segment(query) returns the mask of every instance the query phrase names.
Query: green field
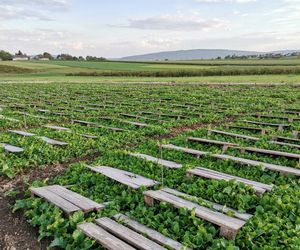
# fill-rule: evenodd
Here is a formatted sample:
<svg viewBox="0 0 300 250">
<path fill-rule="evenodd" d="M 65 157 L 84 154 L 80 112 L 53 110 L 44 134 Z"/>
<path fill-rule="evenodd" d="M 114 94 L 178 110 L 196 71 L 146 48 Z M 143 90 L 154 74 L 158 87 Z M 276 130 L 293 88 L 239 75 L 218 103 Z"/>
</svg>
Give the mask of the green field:
<svg viewBox="0 0 300 250">
<path fill-rule="evenodd" d="M 0 62 L 0 81 L 43 81 L 78 82 L 82 81 L 95 82 L 167 82 L 190 83 L 291 83 L 300 83 L 300 59 L 293 58 L 291 59 L 268 59 L 260 60 L 256 59 L 240 60 L 212 60 L 190 61 L 168 62 L 111 62 L 113 61 L 101 62 L 69 61 L 45 61 L 11 62 Z M 5 66 L 19 68 L 14 72 L 4 69 Z M 183 77 L 178 77 L 177 74 L 183 74 Z M 69 75 L 76 75 L 83 74 L 79 77 Z M 28 73 L 23 71 L 29 70 Z"/>
</svg>

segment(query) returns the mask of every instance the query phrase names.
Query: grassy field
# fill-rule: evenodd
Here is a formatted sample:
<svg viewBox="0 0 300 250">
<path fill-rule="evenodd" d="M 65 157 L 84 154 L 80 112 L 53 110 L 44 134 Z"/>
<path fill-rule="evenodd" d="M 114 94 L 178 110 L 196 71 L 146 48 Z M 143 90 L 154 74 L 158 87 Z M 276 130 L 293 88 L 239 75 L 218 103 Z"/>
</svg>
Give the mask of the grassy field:
<svg viewBox="0 0 300 250">
<path fill-rule="evenodd" d="M 300 83 L 300 59 L 294 58 L 292 59 L 272 59 L 259 60 L 255 59 L 241 60 L 209 60 L 170 62 L 154 62 L 150 63 L 144 62 L 111 62 L 113 61 L 101 62 L 69 61 L 52 61 L 0 62 L 0 67 L 4 68 L 7 67 L 11 70 L 0 70 L 0 82 L 13 81 L 17 82 L 22 81 L 30 82 L 33 81 L 75 82 L 165 82 L 188 83 Z M 191 75 L 188 77 L 171 77 L 178 74 L 183 71 L 184 75 Z M 87 76 L 66 76 L 71 74 L 84 74 Z M 197 76 L 200 74 L 209 74 L 206 76 Z M 154 77 L 156 75 L 165 77 Z"/>
</svg>

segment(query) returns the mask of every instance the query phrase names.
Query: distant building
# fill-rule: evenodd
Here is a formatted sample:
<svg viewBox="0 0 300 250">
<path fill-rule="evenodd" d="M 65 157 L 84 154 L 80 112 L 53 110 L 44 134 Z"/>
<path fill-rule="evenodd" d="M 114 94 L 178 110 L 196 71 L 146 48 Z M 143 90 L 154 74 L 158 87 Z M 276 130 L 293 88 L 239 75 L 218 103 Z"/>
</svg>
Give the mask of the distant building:
<svg viewBox="0 0 300 250">
<path fill-rule="evenodd" d="M 29 60 L 29 57 L 25 55 L 16 55 L 13 57 L 13 61 L 24 61 Z"/>
</svg>

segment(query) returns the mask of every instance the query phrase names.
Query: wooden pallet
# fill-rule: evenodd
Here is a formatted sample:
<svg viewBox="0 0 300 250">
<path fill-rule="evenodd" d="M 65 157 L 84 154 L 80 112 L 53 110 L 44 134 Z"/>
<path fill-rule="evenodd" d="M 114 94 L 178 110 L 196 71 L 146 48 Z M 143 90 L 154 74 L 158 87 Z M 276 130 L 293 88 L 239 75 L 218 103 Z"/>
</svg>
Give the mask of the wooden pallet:
<svg viewBox="0 0 300 250">
<path fill-rule="evenodd" d="M 95 167 L 87 167 L 90 169 L 95 172 L 100 173 L 106 176 L 111 179 L 128 186 L 134 189 L 137 189 L 143 186 L 146 187 L 151 187 L 157 185 L 159 182 L 153 180 L 139 175 L 134 174 L 134 173 L 122 170 L 115 168 L 104 166 L 99 166 Z"/>
<path fill-rule="evenodd" d="M 112 250 L 135 249 L 151 250 L 155 249 L 159 250 L 166 249 L 175 249 L 173 250 L 187 249 L 182 244 L 167 237 L 158 232 L 143 225 L 122 214 L 118 214 L 113 217 L 113 219 L 106 217 L 99 218 L 95 221 L 97 225 L 90 223 L 84 223 L 77 226 L 78 229 L 82 230 L 85 234 L 94 239 L 101 244 L 104 248 Z"/>
<path fill-rule="evenodd" d="M 14 146 L 9 144 L 4 143 L 0 143 L 0 147 L 3 147 L 4 148 L 6 152 L 13 153 L 20 153 L 24 151 L 24 149 L 19 147 Z"/>
<path fill-rule="evenodd" d="M 56 185 L 48 186 L 36 188 L 30 188 L 32 194 L 40 197 L 45 199 L 49 202 L 60 208 L 68 215 L 69 215 L 77 211 L 82 211 L 86 213 L 93 211 L 97 211 L 102 209 L 105 207 L 103 204 L 99 204 L 81 195 L 69 190 L 62 186 Z"/>
<path fill-rule="evenodd" d="M 169 168 L 173 169 L 177 169 L 182 167 L 182 164 L 177 163 L 172 161 L 165 160 L 151 156 L 144 154 L 138 154 L 130 153 L 131 157 L 132 156 L 138 157 L 144 159 L 148 161 L 154 162 L 161 165 L 166 167 Z"/>
<path fill-rule="evenodd" d="M 195 176 L 193 175 L 200 176 L 206 178 L 218 180 L 225 180 L 227 181 L 234 180 L 237 182 L 243 183 L 246 185 L 250 186 L 255 190 L 257 194 L 261 195 L 267 191 L 271 191 L 273 187 L 273 185 L 269 185 L 254 181 L 235 176 L 234 176 L 220 172 L 205 168 L 200 167 L 196 167 L 198 168 L 188 170 L 187 173 L 188 176 Z"/>
<path fill-rule="evenodd" d="M 203 138 L 188 137 L 188 139 L 186 140 L 194 142 L 210 144 L 219 145 L 223 146 L 223 151 L 225 151 L 230 147 L 238 146 L 239 145 L 235 143 L 225 142 L 216 140 L 212 140 Z"/>
<path fill-rule="evenodd" d="M 238 163 L 246 165 L 260 167 L 264 168 L 284 174 L 289 174 L 297 176 L 300 176 L 300 169 L 293 168 L 285 166 L 278 165 L 257 161 L 234 156 L 223 154 L 214 154 L 210 152 L 201 151 L 188 148 L 181 147 L 170 144 L 166 144 L 168 145 L 161 145 L 161 147 L 167 149 L 171 149 L 191 154 L 197 156 L 198 158 L 205 155 L 208 155 L 215 158 L 223 160 L 231 160 Z"/>
<path fill-rule="evenodd" d="M 246 135 L 233 133 L 224 131 L 216 130 L 208 130 L 208 135 L 210 135 L 214 133 L 217 134 L 233 137 L 237 138 L 242 139 L 253 141 L 257 141 L 261 138 L 249 136 Z"/>
<path fill-rule="evenodd" d="M 228 239 L 235 239 L 236 236 L 239 230 L 245 225 L 246 221 L 237 218 L 231 217 L 222 213 L 206 207 L 198 205 L 198 204 L 185 199 L 178 196 L 165 191 L 163 189 L 156 191 L 148 191 L 144 192 L 145 202 L 150 206 L 154 206 L 155 200 L 172 204 L 175 208 L 183 208 L 191 210 L 195 209 L 195 214 L 196 216 L 214 224 L 220 226 L 220 235 L 225 237 Z"/>
</svg>

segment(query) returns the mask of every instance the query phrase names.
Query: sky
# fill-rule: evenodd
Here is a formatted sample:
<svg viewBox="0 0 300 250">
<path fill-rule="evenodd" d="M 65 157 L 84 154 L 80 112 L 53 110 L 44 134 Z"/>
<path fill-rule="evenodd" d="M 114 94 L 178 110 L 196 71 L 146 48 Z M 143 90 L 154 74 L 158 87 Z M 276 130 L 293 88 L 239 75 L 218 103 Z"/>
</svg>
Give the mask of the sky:
<svg viewBox="0 0 300 250">
<path fill-rule="evenodd" d="M 277 50 L 300 49 L 300 0 L 0 0 L 0 48 L 14 53 L 19 50 L 31 55 L 37 54 L 46 51 L 56 55 L 62 53 L 68 53 L 78 56 L 94 55 L 112 58 L 163 51 L 189 49 L 230 49 L 259 51 L 264 52 Z"/>
</svg>

